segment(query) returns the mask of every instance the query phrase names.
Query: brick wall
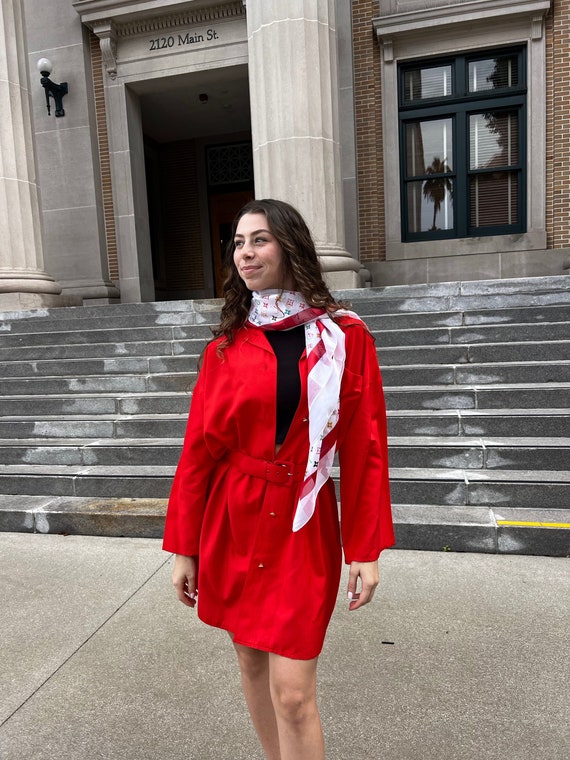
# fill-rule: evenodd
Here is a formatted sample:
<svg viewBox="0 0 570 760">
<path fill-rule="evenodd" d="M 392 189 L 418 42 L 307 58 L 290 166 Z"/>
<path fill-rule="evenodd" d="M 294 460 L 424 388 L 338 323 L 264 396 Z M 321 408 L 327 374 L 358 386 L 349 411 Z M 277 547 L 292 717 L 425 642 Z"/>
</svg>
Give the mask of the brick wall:
<svg viewBox="0 0 570 760">
<path fill-rule="evenodd" d="M 103 201 L 103 205 L 109 274 L 111 281 L 118 282 L 119 276 L 117 247 L 111 177 L 109 150 L 109 143 L 107 129 L 104 89 L 104 72 L 102 62 L 102 56 L 98 37 L 90 31 L 90 45 L 95 107 Z"/>
<path fill-rule="evenodd" d="M 353 23 L 354 77 L 357 166 L 359 221 L 359 249 L 361 262 L 385 259 L 384 186 L 383 176 L 382 111 L 380 80 L 380 50 L 371 23 L 372 18 L 379 14 L 379 3 L 371 0 L 356 0 L 352 3 Z"/>
<path fill-rule="evenodd" d="M 552 11 L 547 20 L 546 31 L 547 57 L 547 146 L 546 155 L 547 187 L 546 207 L 548 248 L 563 248 L 570 247 L 570 0 L 553 0 Z"/>
</svg>

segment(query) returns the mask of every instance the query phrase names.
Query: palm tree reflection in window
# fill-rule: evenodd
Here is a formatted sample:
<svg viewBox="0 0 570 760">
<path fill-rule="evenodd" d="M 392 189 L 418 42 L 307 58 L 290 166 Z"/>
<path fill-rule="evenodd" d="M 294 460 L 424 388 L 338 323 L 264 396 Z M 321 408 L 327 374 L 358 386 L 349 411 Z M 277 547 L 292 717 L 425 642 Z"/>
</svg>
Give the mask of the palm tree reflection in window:
<svg viewBox="0 0 570 760">
<path fill-rule="evenodd" d="M 436 224 L 437 215 L 441 209 L 441 205 L 446 199 L 446 194 L 449 193 L 450 197 L 453 198 L 453 183 L 448 175 L 451 171 L 444 158 L 434 157 L 431 164 L 425 170 L 425 174 L 429 175 L 432 177 L 424 181 L 422 192 L 425 199 L 433 204 L 433 220 L 432 225 L 429 231 L 436 231 L 439 229 Z"/>
</svg>

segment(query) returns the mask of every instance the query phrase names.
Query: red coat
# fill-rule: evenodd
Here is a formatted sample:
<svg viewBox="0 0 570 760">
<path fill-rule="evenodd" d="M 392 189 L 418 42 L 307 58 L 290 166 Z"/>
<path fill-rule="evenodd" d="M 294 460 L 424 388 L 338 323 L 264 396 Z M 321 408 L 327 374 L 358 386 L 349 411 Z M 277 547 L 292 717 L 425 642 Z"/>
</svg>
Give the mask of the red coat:
<svg viewBox="0 0 570 760">
<path fill-rule="evenodd" d="M 311 659 L 319 654 L 336 600 L 341 570 L 341 535 L 346 562 L 376 560 L 382 550 L 394 543 L 389 492 L 385 408 L 375 346 L 369 332 L 356 320 L 344 317 L 340 324 L 346 335 L 346 363 L 342 381 L 337 445 L 340 465 L 341 526 L 332 479 L 321 488 L 313 517 L 299 532 L 292 533 L 292 522 L 301 481 L 280 485 L 246 473 L 228 461 L 228 453 L 238 451 L 261 460 L 274 461 L 276 412 L 276 358 L 261 328 L 243 327 L 220 359 L 216 352 L 219 339 L 208 345 L 193 396 L 186 435 L 168 506 L 163 547 L 168 552 L 199 557 L 198 615 L 205 623 L 231 631 L 236 643 L 298 659 Z M 300 360 L 301 400 L 277 461 L 294 463 L 303 472 L 308 453 L 308 416 L 306 384 L 306 354 Z"/>
</svg>

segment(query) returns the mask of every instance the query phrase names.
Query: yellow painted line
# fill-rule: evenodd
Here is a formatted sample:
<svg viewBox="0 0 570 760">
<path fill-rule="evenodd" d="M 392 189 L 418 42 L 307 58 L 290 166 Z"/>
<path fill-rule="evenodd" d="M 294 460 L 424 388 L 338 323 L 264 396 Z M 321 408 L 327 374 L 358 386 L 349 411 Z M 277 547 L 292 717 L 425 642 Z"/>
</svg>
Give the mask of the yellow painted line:
<svg viewBox="0 0 570 760">
<path fill-rule="evenodd" d="M 502 525 L 518 526 L 537 527 L 542 527 L 559 528 L 570 529 L 570 523 L 558 523 L 544 522 L 522 521 L 497 520 L 497 524 Z"/>
</svg>

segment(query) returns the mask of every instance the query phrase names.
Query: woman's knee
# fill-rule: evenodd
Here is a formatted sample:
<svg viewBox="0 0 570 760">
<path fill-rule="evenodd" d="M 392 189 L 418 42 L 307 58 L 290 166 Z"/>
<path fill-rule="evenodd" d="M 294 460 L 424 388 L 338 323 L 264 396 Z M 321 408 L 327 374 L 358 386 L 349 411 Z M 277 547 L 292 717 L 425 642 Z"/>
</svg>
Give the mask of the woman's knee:
<svg viewBox="0 0 570 760">
<path fill-rule="evenodd" d="M 302 723 L 314 715 L 317 710 L 316 699 L 314 694 L 311 690 L 307 690 L 286 684 L 279 684 L 277 685 L 272 685 L 271 692 L 274 708 L 277 714 L 288 722 L 293 723 Z"/>
<path fill-rule="evenodd" d="M 270 688 L 274 708 L 277 714 L 290 722 L 299 723 L 311 717 L 317 712 L 316 691 L 316 676 L 315 669 L 308 663 L 301 661 L 280 661 L 276 668 L 273 660 L 270 675 Z"/>
</svg>

